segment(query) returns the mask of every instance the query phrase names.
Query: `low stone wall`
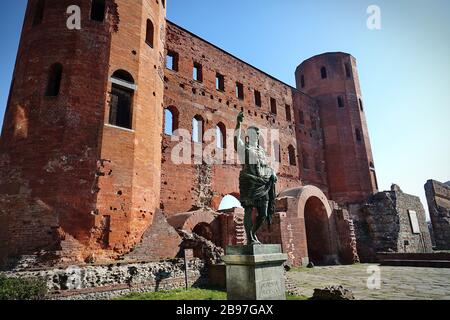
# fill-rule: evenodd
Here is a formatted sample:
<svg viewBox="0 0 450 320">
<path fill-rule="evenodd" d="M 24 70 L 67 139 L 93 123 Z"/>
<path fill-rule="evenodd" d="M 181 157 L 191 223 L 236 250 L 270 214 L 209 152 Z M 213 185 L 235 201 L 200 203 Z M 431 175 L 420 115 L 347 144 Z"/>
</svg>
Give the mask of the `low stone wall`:
<svg viewBox="0 0 450 320">
<path fill-rule="evenodd" d="M 181 288 L 185 288 L 185 268 L 183 259 L 178 259 L 169 261 L 155 262 L 116 263 L 107 265 L 72 266 L 63 268 L 14 272 L 3 272 L 10 277 L 33 278 L 39 277 L 45 280 L 50 293 L 49 299 L 87 300 L 100 299 L 109 299 L 133 292 L 149 292 Z M 194 259 L 188 262 L 188 277 L 190 286 L 204 285 L 208 283 L 207 267 L 200 259 Z"/>
</svg>

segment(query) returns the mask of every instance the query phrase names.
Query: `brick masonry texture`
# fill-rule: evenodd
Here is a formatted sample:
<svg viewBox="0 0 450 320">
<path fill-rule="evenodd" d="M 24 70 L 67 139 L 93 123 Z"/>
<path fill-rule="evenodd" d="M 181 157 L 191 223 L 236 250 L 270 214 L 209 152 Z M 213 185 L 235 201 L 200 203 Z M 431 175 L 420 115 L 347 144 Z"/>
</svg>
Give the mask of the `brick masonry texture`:
<svg viewBox="0 0 450 320">
<path fill-rule="evenodd" d="M 436 249 L 441 250 L 450 250 L 450 183 L 448 182 L 444 184 L 430 179 L 425 185 L 425 190 L 427 198 L 428 206 L 432 224 L 432 229 L 436 245 Z"/>
<path fill-rule="evenodd" d="M 177 256 L 182 241 L 177 231 L 199 232 L 202 237 L 221 247 L 245 243 L 242 209 L 218 210 L 224 196 L 232 195 L 239 199 L 239 164 L 223 162 L 209 164 L 199 155 L 189 156 L 189 164 L 176 164 L 172 155 L 178 151 L 180 135 L 164 131 L 165 114 L 172 113 L 172 129 L 185 129 L 192 135 L 194 117 L 202 124 L 202 131 L 219 128 L 232 133 L 215 155 L 221 152 L 235 159 L 233 132 L 239 112 L 244 112 L 243 130 L 255 125 L 262 130 L 262 144 L 270 158 L 280 158 L 277 213 L 270 230 L 261 230 L 261 237 L 268 242 L 281 243 L 293 266 L 304 264 L 310 260 L 318 263 L 355 262 L 367 252 L 384 248 L 380 242 L 374 243 L 361 207 L 378 188 L 355 58 L 346 53 L 336 52 L 321 54 L 302 62 L 295 72 L 296 88 L 286 84 L 167 20 L 165 0 L 105 0 L 105 20 L 96 22 L 90 18 L 92 0 L 78 0 L 82 15 L 82 30 L 67 30 L 65 10 L 74 2 L 67 0 L 46 0 L 42 22 L 33 24 L 39 0 L 29 0 L 17 57 L 0 143 L 0 265 L 17 256 L 34 255 L 61 263 L 98 263 L 126 257 L 137 259 L 163 259 Z M 402 229 L 385 229 L 389 237 L 407 239 L 415 250 L 419 248 L 416 235 L 407 235 L 405 210 L 415 208 L 421 220 L 423 212 L 417 199 L 396 193 L 396 207 L 382 206 L 386 199 L 380 198 L 381 217 L 398 216 Z M 119 100 L 118 87 L 130 101 L 130 122 L 127 127 L 112 121 Z M 46 96 L 47 86 L 55 63 L 62 65 L 62 76 L 58 95 Z M 208 142 L 205 136 L 199 143 L 187 143 L 191 151 L 207 151 Z M 173 57 L 174 67 L 170 70 L 165 64 L 169 57 Z M 193 79 L 194 65 L 198 71 L 197 79 Z M 279 135 L 265 135 L 272 131 Z"/>
<path fill-rule="evenodd" d="M 180 288 L 184 288 L 186 284 L 185 279 L 184 260 L 173 260 L 163 262 L 115 263 L 107 265 L 71 266 L 64 268 L 17 272 L 13 273 L 8 272 L 3 274 L 10 276 L 24 278 L 41 278 L 46 282 L 50 293 L 50 299 L 76 300 L 110 299 L 124 294 L 136 292 L 150 292 Z M 198 259 L 193 259 L 188 262 L 188 277 L 189 285 L 201 285 L 205 283 L 207 278 L 207 269 L 202 261 Z"/>
</svg>

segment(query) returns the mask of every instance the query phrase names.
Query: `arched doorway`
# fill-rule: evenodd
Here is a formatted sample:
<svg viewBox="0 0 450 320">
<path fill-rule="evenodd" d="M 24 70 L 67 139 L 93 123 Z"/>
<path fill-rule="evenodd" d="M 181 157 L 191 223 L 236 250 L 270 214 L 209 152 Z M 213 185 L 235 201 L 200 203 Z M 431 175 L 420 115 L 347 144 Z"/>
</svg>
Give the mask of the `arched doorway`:
<svg viewBox="0 0 450 320">
<path fill-rule="evenodd" d="M 238 195 L 236 194 L 228 194 L 230 195 L 226 195 L 222 200 L 218 208 L 220 210 L 224 210 L 236 208 L 242 208 L 241 202 L 238 199 Z"/>
<path fill-rule="evenodd" d="M 309 260 L 316 265 L 322 265 L 328 263 L 331 252 L 330 232 L 327 212 L 323 203 L 318 197 L 310 197 L 306 202 L 304 210 L 305 228 L 306 228 L 307 246 Z"/>
</svg>

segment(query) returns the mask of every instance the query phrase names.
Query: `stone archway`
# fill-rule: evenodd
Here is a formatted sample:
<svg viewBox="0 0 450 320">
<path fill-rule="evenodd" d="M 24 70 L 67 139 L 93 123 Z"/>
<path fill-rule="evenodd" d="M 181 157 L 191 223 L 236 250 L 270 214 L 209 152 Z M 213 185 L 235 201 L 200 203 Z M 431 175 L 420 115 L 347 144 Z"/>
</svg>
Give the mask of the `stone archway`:
<svg viewBox="0 0 450 320">
<path fill-rule="evenodd" d="M 306 258 L 317 264 L 334 264 L 338 261 L 337 236 L 333 227 L 332 216 L 332 209 L 325 194 L 317 187 L 308 185 L 301 187 L 288 189 L 279 194 L 278 198 L 288 198 L 292 199 L 287 212 L 287 218 L 292 226 L 294 238 L 292 240 L 297 251 L 293 253 L 297 262 L 300 257 L 303 264 Z"/>
<path fill-rule="evenodd" d="M 327 212 L 324 205 L 320 199 L 316 197 L 310 197 L 306 202 L 304 209 L 304 216 L 307 244 L 308 256 L 310 261 L 317 265 L 321 265 L 329 263 L 329 258 L 332 254 L 330 234 L 329 224 Z"/>
</svg>

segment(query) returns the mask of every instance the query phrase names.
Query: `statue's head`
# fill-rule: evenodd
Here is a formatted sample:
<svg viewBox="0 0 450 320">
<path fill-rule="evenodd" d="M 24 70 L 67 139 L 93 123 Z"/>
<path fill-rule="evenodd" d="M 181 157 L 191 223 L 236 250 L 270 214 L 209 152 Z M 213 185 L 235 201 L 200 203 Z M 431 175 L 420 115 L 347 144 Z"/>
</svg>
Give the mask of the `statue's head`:
<svg viewBox="0 0 450 320">
<path fill-rule="evenodd" d="M 247 133 L 248 137 L 248 141 L 249 145 L 254 146 L 258 146 L 259 142 L 259 138 L 260 132 L 259 128 L 252 126 L 248 128 Z"/>
</svg>

